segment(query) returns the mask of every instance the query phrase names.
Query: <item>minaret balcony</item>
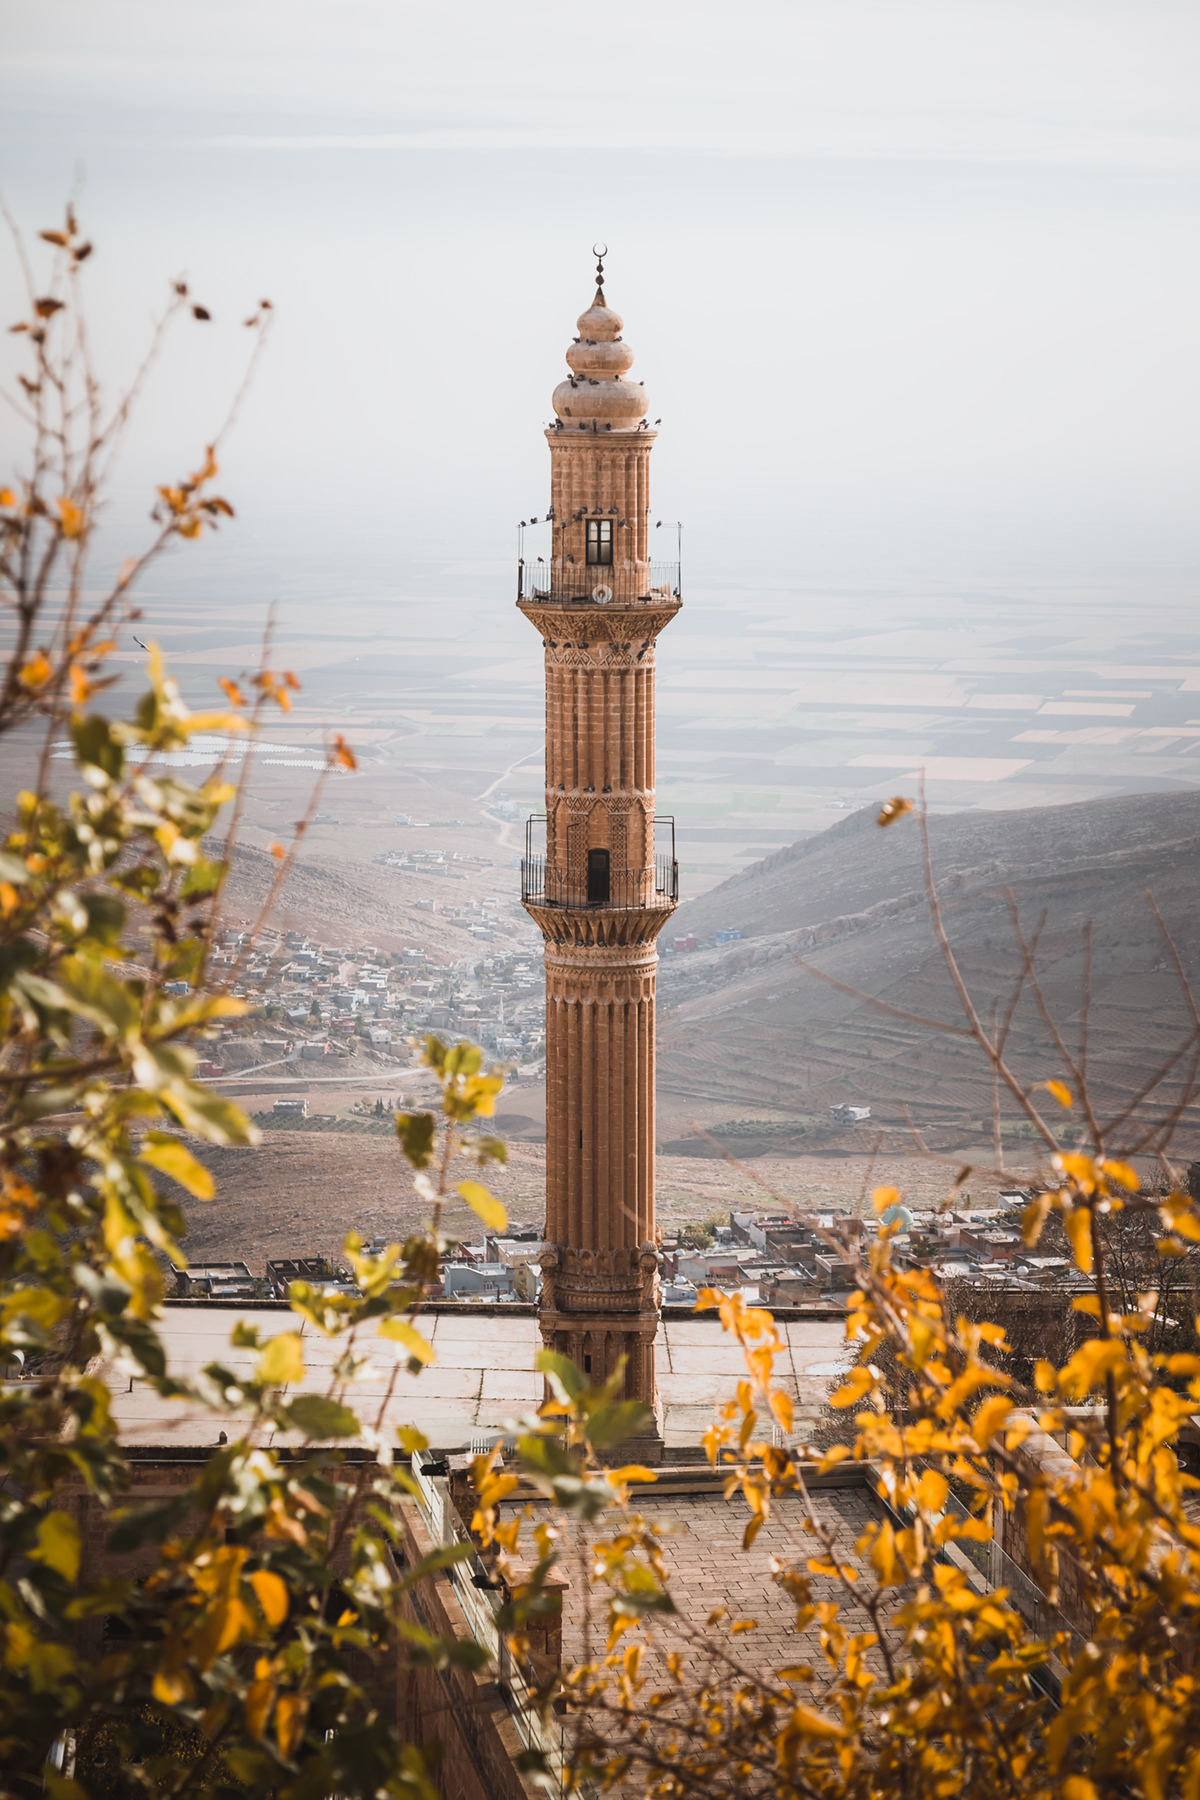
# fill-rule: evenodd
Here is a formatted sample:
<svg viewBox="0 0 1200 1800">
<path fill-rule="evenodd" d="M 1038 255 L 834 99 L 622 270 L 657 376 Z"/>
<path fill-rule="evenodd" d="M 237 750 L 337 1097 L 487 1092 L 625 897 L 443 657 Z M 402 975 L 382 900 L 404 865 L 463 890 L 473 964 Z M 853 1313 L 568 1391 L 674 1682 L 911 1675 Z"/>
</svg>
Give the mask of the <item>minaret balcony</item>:
<svg viewBox="0 0 1200 1800">
<path fill-rule="evenodd" d="M 681 604 L 681 568 L 679 563 L 630 564 L 626 566 L 574 563 L 558 558 L 554 562 L 520 559 L 518 566 L 517 601 L 568 607 L 598 605 L 648 605 L 676 607 Z"/>
<path fill-rule="evenodd" d="M 573 872 L 548 863 L 544 856 L 522 858 L 521 869 L 521 903 L 543 908 L 577 912 L 662 910 L 678 902 L 678 864 L 672 857 L 656 856 L 652 866 L 644 869 L 606 869 L 598 880 L 595 871 Z"/>
<path fill-rule="evenodd" d="M 607 849 L 589 850 L 587 865 L 574 869 L 533 851 L 534 828 L 545 825 L 545 815 L 535 815 L 527 821 L 525 855 L 521 863 L 521 902 L 540 908 L 570 911 L 658 911 L 673 907 L 678 900 L 678 863 L 675 856 L 674 818 L 663 814 L 653 819 L 656 827 L 670 828 L 670 853 L 655 853 L 651 862 L 640 868 L 612 867 Z"/>
</svg>

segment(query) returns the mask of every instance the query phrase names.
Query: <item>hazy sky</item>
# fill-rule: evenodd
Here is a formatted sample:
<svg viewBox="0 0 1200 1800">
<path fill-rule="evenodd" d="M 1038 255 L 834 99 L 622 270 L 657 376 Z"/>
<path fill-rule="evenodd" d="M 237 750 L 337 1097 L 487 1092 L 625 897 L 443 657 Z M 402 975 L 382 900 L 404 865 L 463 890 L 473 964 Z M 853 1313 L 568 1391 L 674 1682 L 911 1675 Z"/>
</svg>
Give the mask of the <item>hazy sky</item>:
<svg viewBox="0 0 1200 1800">
<path fill-rule="evenodd" d="M 89 278 L 106 367 L 125 368 L 167 277 L 184 268 L 217 322 L 184 332 L 155 386 L 124 489 L 181 466 L 217 416 L 216 396 L 233 383 L 242 313 L 263 293 L 278 306 L 278 336 L 228 460 L 228 486 L 268 558 L 337 545 L 413 563 L 510 559 L 513 522 L 548 500 L 544 423 L 576 315 L 589 301 L 592 240 L 609 242 L 609 285 L 663 432 L 655 453 L 655 504 L 686 521 L 689 560 L 719 570 L 953 575 L 956 570 L 1176 571 L 1198 568 L 1200 12 L 1193 0 L 739 0 L 610 0 L 610 4 L 271 0 L 5 0 L 0 9 L 0 186 L 25 227 L 52 223 L 81 164 L 83 214 L 100 247 Z M 0 258 L 0 293 L 15 318 L 15 274 Z"/>
</svg>

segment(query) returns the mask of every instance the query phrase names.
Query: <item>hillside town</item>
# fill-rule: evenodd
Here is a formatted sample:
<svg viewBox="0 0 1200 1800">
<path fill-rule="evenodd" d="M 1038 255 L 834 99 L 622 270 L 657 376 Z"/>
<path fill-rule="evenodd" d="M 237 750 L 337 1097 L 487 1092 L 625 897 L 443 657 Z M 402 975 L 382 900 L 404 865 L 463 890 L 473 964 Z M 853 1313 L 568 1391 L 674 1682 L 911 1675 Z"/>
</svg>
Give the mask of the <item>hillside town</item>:
<svg viewBox="0 0 1200 1800">
<path fill-rule="evenodd" d="M 258 1038 L 253 1066 L 240 1051 L 245 1032 L 223 1031 L 198 1073 L 211 1077 L 276 1060 L 305 1061 L 352 1054 L 362 1047 L 384 1052 L 394 1047 L 401 1060 L 408 1061 L 407 1041 L 411 1034 L 432 1030 L 469 1038 L 498 1059 L 519 1064 L 535 1060 L 544 1039 L 545 1004 L 539 972 L 527 957 L 501 952 L 445 964 L 418 945 L 387 953 L 372 945 L 353 947 L 313 941 L 297 931 L 274 931 L 267 927 L 251 945 L 245 932 L 225 931 L 213 959 L 214 975 L 229 980 L 232 996 L 251 1000 Z M 492 942 L 496 902 L 451 915 L 481 945 Z M 260 1028 L 265 1019 L 285 1035 L 270 1038 Z"/>
</svg>

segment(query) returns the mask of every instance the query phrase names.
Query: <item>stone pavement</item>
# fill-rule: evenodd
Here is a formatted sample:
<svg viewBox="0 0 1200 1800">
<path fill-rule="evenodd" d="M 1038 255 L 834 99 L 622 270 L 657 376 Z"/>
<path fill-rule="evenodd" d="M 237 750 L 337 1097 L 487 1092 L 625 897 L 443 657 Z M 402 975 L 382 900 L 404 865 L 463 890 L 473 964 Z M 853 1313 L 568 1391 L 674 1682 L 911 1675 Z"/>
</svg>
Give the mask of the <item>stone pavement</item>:
<svg viewBox="0 0 1200 1800">
<path fill-rule="evenodd" d="M 749 1510 L 739 1494 L 726 1501 L 717 1484 L 702 1493 L 656 1497 L 653 1487 L 633 1491 L 629 1510 L 657 1528 L 677 1615 L 650 1619 L 640 1630 L 646 1650 L 641 1670 L 650 1683 L 647 1695 L 661 1682 L 666 1687 L 665 1653 L 682 1651 L 684 1680 L 693 1686 L 714 1675 L 724 1679 L 768 1678 L 772 1670 L 808 1664 L 813 1686 L 794 1689 L 798 1697 L 820 1699 L 835 1673 L 822 1652 L 817 1628 L 796 1631 L 796 1606 L 772 1579 L 774 1562 L 806 1568 L 808 1558 L 822 1553 L 818 1540 L 804 1529 L 804 1508 L 798 1499 L 773 1500 L 771 1515 L 748 1552 L 741 1547 Z M 590 1649 L 579 1577 L 573 1555 L 563 1570 L 563 1665 L 601 1659 L 605 1653 L 605 1590 L 599 1586 L 592 1591 Z M 880 1517 L 878 1505 L 864 1479 L 863 1485 L 817 1488 L 813 1495 L 818 1516 L 833 1534 L 839 1552 L 857 1567 L 862 1565 L 853 1548 L 868 1524 Z M 814 1574 L 811 1578 L 813 1602 L 838 1601 L 844 1627 L 852 1634 L 871 1630 L 870 1620 L 834 1578 Z M 866 1661 L 881 1677 L 886 1673 L 878 1649 L 868 1652 Z M 886 1635 L 895 1653 L 902 1649 L 902 1632 L 891 1628 Z M 712 1628 L 706 1624 L 713 1609 L 725 1607 L 728 1616 Z M 721 1671 L 710 1650 L 731 1658 L 736 1667 Z M 754 1629 L 732 1634 L 733 1622 L 754 1620 Z M 610 1516 L 596 1535 L 611 1535 L 616 1525 Z"/>
</svg>

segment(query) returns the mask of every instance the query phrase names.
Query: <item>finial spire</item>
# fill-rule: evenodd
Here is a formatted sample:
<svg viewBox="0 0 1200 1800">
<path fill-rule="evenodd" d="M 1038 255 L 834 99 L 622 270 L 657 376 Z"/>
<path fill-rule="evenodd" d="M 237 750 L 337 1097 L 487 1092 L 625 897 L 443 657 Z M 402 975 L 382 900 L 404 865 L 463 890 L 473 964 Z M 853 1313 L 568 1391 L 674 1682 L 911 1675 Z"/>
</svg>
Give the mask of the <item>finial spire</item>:
<svg viewBox="0 0 1200 1800">
<path fill-rule="evenodd" d="M 596 280 L 597 294 L 602 295 L 604 284 L 603 259 L 608 252 L 608 248 L 605 243 L 593 244 L 593 252 L 597 257 Z"/>
</svg>

